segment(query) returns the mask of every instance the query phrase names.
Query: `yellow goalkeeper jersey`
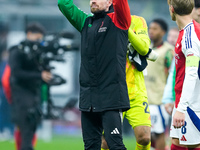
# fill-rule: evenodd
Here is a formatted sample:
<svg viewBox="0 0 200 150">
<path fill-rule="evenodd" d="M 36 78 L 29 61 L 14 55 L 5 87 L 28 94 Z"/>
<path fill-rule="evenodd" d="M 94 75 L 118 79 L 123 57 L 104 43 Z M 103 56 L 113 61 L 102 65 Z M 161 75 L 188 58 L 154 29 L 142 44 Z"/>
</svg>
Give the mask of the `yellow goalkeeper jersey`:
<svg viewBox="0 0 200 150">
<path fill-rule="evenodd" d="M 137 16 L 132 16 L 131 25 L 128 32 L 129 40 L 134 49 L 141 55 L 145 55 L 148 53 L 150 44 L 150 40 L 148 34 L 148 30 L 146 22 L 144 19 L 144 18 Z M 147 94 L 144 79 L 143 72 L 138 71 L 135 67 L 133 63 L 129 61 L 128 56 L 127 54 L 126 71 L 126 78 L 128 89 L 129 99 L 132 100 L 133 100 L 142 96 L 147 98 Z"/>
</svg>

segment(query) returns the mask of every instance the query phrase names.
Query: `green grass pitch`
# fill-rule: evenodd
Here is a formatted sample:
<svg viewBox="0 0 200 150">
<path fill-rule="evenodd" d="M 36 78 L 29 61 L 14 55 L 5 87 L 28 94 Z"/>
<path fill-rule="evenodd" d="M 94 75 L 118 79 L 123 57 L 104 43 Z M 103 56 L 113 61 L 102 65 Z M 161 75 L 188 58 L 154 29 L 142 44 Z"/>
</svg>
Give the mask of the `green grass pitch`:
<svg viewBox="0 0 200 150">
<path fill-rule="evenodd" d="M 79 137 L 73 136 L 54 136 L 51 142 L 45 142 L 41 140 L 38 140 L 36 145 L 35 150 L 84 150 L 83 145 L 82 137 L 78 136 Z M 0 150 L 15 150 L 15 146 L 14 141 L 3 141 L 5 142 L 0 141 Z M 125 137 L 124 139 L 124 143 L 127 148 L 127 150 L 134 150 L 135 148 L 135 141 L 134 137 Z"/>
</svg>

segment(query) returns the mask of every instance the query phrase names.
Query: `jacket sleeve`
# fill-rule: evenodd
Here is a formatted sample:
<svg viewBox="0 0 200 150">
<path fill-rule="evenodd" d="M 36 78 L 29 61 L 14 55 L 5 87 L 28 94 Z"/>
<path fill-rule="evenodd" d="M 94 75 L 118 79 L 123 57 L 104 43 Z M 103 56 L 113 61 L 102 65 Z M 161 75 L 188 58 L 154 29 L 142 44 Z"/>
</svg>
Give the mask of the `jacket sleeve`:
<svg viewBox="0 0 200 150">
<path fill-rule="evenodd" d="M 60 10 L 63 14 L 76 29 L 77 29 L 80 33 L 83 27 L 84 26 L 85 20 L 88 16 L 86 13 L 81 10 L 75 5 L 74 6 L 73 0 L 58 0 L 58 6 Z"/>
<path fill-rule="evenodd" d="M 115 12 L 113 20 L 116 26 L 121 29 L 128 30 L 128 29 L 130 26 L 131 22 L 131 18 L 130 9 L 128 3 L 128 1 L 126 0 L 113 0 L 114 14 Z"/>
<path fill-rule="evenodd" d="M 133 15 L 132 17 L 131 24 L 131 25 L 128 31 L 128 37 L 130 42 L 133 47 L 140 55 L 144 56 L 148 53 L 150 44 L 150 40 L 148 34 L 148 29 L 146 23 L 146 22 L 142 17 L 138 17 L 136 16 L 135 20 Z"/>
<path fill-rule="evenodd" d="M 42 79 L 41 76 L 41 72 L 38 71 L 34 71 L 24 70 L 22 65 L 23 65 L 22 59 L 23 59 L 20 54 L 18 50 L 16 49 L 15 49 L 11 51 L 9 57 L 9 65 L 11 70 L 11 74 L 17 79 L 27 81 L 33 79 Z"/>
<path fill-rule="evenodd" d="M 167 103 L 173 103 L 175 100 L 173 94 L 174 88 L 173 81 L 174 83 L 173 79 L 175 78 L 174 74 L 175 66 L 175 58 L 173 58 L 172 63 L 170 69 L 169 75 L 167 79 L 167 83 L 164 90 L 162 101 L 162 103 L 166 104 Z"/>
</svg>

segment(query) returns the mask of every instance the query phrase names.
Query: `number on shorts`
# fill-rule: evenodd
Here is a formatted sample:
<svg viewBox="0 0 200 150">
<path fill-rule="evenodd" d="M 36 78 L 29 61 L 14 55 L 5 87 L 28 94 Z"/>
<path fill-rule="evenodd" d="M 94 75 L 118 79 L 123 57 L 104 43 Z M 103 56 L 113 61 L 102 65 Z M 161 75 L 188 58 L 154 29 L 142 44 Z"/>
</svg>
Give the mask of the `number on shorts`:
<svg viewBox="0 0 200 150">
<path fill-rule="evenodd" d="M 148 108 L 148 103 L 147 102 L 143 102 L 143 104 L 145 107 L 145 113 L 151 113 L 147 110 Z"/>
<path fill-rule="evenodd" d="M 185 134 L 187 130 L 186 129 L 186 124 L 187 126 L 186 120 L 184 126 L 182 126 L 181 130 L 182 134 Z"/>
<path fill-rule="evenodd" d="M 157 120 L 157 116 L 155 115 L 151 115 L 151 122 L 152 124 L 156 124 Z"/>
</svg>

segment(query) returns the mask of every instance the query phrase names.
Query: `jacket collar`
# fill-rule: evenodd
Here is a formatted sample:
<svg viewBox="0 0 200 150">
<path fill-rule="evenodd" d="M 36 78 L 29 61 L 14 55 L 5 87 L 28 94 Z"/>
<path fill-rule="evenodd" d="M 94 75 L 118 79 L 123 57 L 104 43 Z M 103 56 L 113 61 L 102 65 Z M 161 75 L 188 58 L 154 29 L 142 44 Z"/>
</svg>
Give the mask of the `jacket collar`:
<svg viewBox="0 0 200 150">
<path fill-rule="evenodd" d="M 96 19 L 101 18 L 105 16 L 109 13 L 114 12 L 114 9 L 112 4 L 109 8 L 109 12 L 108 10 L 107 12 L 103 11 L 93 14 L 95 15 L 92 17 Z"/>
</svg>

